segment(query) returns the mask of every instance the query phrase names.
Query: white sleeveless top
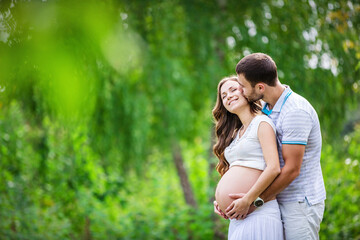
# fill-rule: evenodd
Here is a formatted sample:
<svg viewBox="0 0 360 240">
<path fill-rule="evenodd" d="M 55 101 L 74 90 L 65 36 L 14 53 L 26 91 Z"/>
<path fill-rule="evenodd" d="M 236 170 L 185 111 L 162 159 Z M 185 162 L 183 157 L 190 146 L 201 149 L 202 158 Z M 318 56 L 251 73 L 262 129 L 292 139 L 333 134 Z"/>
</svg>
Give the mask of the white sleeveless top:
<svg viewBox="0 0 360 240">
<path fill-rule="evenodd" d="M 268 116 L 264 115 L 256 115 L 250 123 L 244 134 L 239 138 L 239 131 L 235 138 L 228 147 L 227 146 L 224 152 L 225 158 L 229 163 L 231 167 L 236 165 L 241 166 L 262 170 L 264 170 L 266 166 L 261 147 L 258 137 L 257 133 L 258 133 L 259 124 L 264 121 L 270 124 L 276 135 L 276 129 L 272 121 Z"/>
</svg>

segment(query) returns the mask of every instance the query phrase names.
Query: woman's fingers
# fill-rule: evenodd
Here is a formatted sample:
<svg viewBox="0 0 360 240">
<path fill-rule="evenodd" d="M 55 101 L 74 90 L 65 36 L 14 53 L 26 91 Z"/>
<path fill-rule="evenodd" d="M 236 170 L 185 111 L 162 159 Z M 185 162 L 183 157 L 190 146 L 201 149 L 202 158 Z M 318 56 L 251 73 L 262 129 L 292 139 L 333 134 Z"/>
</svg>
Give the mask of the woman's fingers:
<svg viewBox="0 0 360 240">
<path fill-rule="evenodd" d="M 239 220 L 239 218 L 244 219 L 246 216 L 246 212 L 244 212 L 244 209 L 236 211 L 237 210 L 233 209 L 227 213 L 227 217 L 228 215 L 230 219 L 237 218 L 235 219 Z"/>
<path fill-rule="evenodd" d="M 234 202 L 233 202 L 226 208 L 225 212 L 227 213 L 231 210 L 232 210 L 234 206 Z"/>
<path fill-rule="evenodd" d="M 233 199 L 237 199 L 241 198 L 245 196 L 245 193 L 237 193 L 233 194 L 229 194 L 229 197 Z"/>
<path fill-rule="evenodd" d="M 214 211 L 215 213 L 219 213 L 217 208 L 214 201 Z"/>
<path fill-rule="evenodd" d="M 232 210 L 226 213 L 226 214 L 230 219 L 234 218 L 232 216 L 234 213 L 234 211 Z"/>
<path fill-rule="evenodd" d="M 218 205 L 216 201 L 213 202 L 214 206 L 214 212 L 225 219 L 229 219 L 229 218 L 226 214 L 222 212 Z"/>
<path fill-rule="evenodd" d="M 236 211 L 236 209 L 232 208 L 234 209 L 230 209 L 232 210 L 228 212 L 227 215 L 228 216 L 232 219 L 239 214 L 241 214 L 241 212 L 240 211 Z"/>
<path fill-rule="evenodd" d="M 224 213 L 222 213 L 222 217 L 226 219 L 229 219 L 228 215 L 227 217 Z"/>
<path fill-rule="evenodd" d="M 214 212 L 220 214 L 220 212 L 217 205 L 216 201 L 214 201 Z"/>
<path fill-rule="evenodd" d="M 223 214 L 218 205 L 216 201 L 214 201 L 214 209 L 215 213 L 219 214 Z"/>
</svg>

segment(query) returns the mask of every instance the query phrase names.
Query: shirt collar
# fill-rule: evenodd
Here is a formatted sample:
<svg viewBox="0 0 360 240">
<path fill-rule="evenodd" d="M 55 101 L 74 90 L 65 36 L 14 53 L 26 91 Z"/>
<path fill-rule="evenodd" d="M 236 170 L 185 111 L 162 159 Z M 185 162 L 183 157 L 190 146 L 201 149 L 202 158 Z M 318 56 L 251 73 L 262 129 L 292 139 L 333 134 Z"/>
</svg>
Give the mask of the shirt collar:
<svg viewBox="0 0 360 240">
<path fill-rule="evenodd" d="M 285 89 L 279 98 L 274 106 L 271 110 L 268 107 L 268 103 L 265 103 L 264 108 L 263 106 L 262 112 L 266 114 L 266 115 L 270 115 L 273 112 L 280 112 L 283 106 L 290 95 L 291 95 L 292 91 L 289 86 L 285 85 L 282 85 L 286 88 Z"/>
</svg>

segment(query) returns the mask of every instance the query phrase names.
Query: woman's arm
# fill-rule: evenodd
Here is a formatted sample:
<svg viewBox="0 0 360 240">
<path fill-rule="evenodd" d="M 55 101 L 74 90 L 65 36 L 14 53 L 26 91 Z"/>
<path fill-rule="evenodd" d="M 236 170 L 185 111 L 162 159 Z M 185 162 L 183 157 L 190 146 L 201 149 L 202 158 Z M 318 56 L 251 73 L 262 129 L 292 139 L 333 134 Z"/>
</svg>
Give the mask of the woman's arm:
<svg viewBox="0 0 360 240">
<path fill-rule="evenodd" d="M 231 218 L 237 218 L 237 219 L 245 217 L 250 206 L 253 202 L 274 180 L 278 176 L 280 172 L 280 166 L 275 133 L 273 129 L 269 123 L 265 122 L 260 122 L 258 130 L 258 138 L 261 146 L 265 161 L 267 166 L 266 167 L 256 182 L 246 194 L 243 198 L 239 199 L 233 201 L 225 211 L 227 215 Z"/>
<path fill-rule="evenodd" d="M 284 160 L 284 165 L 279 176 L 276 179 L 261 195 L 261 197 L 265 202 L 273 198 L 287 187 L 300 173 L 302 163 L 305 150 L 305 145 L 301 145 L 283 144 L 282 147 L 282 156 Z"/>
</svg>

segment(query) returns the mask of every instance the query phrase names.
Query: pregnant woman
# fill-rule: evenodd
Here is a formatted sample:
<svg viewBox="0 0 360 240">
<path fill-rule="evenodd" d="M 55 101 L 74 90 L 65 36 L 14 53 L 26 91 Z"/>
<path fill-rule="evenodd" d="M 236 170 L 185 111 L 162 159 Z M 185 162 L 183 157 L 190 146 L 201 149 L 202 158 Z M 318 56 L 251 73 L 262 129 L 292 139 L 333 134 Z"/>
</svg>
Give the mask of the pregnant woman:
<svg viewBox="0 0 360 240">
<path fill-rule="evenodd" d="M 217 213 L 225 218 L 231 218 L 228 235 L 228 239 L 232 240 L 239 239 L 283 239 L 283 231 L 278 203 L 275 199 L 264 203 L 259 196 L 272 182 L 280 172 L 279 161 L 276 142 L 275 127 L 272 122 L 267 116 L 262 114 L 259 102 L 254 102 L 250 103 L 242 96 L 242 89 L 238 81 L 236 76 L 222 79 L 218 85 L 217 101 L 213 111 L 213 115 L 216 121 L 216 129 L 217 141 L 213 148 L 215 154 L 218 158 L 219 162 L 216 169 L 220 173 L 221 178 L 217 186 L 214 205 L 216 214 Z M 244 197 L 234 200 L 228 196 L 232 193 L 245 193 Z M 252 213 L 246 216 L 251 205 L 257 207 Z"/>
</svg>

